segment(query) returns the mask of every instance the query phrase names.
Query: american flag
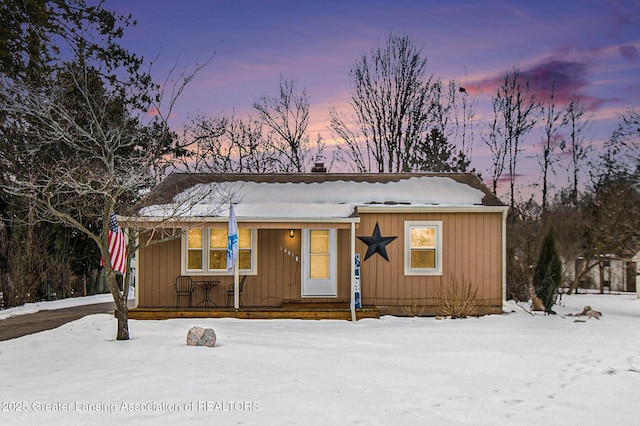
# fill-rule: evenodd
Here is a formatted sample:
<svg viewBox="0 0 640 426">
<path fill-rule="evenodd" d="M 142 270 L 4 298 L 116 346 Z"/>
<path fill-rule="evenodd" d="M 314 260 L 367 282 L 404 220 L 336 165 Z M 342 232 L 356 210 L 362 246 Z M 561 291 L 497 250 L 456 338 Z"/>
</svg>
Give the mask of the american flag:
<svg viewBox="0 0 640 426">
<path fill-rule="evenodd" d="M 111 259 L 111 262 L 113 270 L 120 273 L 125 274 L 126 270 L 127 248 L 124 232 L 119 226 L 117 219 L 114 213 L 111 213 L 110 218 L 108 236 L 108 248 Z M 101 265 L 104 266 L 104 260 L 102 257 L 101 261 Z"/>
</svg>

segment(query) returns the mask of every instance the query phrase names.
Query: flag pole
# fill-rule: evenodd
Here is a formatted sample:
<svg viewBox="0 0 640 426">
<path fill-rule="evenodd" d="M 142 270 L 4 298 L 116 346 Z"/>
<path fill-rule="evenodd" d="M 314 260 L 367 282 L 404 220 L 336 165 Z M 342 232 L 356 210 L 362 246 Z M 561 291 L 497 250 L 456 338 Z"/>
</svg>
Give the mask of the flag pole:
<svg viewBox="0 0 640 426">
<path fill-rule="evenodd" d="M 234 267 L 234 307 L 237 311 L 239 308 L 239 273 L 238 262 L 235 262 Z"/>
<path fill-rule="evenodd" d="M 239 308 L 239 280 L 238 251 L 238 233 L 237 224 L 232 202 L 230 200 L 228 228 L 227 259 L 227 271 L 233 273 L 234 279 L 234 307 L 237 311 Z"/>
</svg>

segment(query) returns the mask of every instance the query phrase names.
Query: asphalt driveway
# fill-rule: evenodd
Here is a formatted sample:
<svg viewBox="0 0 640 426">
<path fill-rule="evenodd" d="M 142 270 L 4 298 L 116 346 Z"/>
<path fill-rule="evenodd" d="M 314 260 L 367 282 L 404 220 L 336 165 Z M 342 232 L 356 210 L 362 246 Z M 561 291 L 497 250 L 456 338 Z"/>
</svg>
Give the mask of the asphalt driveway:
<svg viewBox="0 0 640 426">
<path fill-rule="evenodd" d="M 114 313 L 115 307 L 113 302 L 96 304 L 52 310 L 44 310 L 30 314 L 16 316 L 0 320 L 0 341 L 7 340 L 39 332 L 56 328 L 64 324 L 78 319 L 88 315 L 100 313 Z"/>
</svg>

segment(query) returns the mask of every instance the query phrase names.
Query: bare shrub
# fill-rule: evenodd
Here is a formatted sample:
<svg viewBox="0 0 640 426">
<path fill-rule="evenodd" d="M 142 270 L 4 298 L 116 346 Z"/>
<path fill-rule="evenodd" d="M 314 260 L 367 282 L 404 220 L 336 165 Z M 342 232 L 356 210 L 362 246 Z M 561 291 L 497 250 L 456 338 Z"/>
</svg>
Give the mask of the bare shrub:
<svg viewBox="0 0 640 426">
<path fill-rule="evenodd" d="M 402 311 L 404 315 L 411 317 L 418 317 L 422 316 L 425 310 L 426 306 L 413 304 L 414 305 L 406 305 L 402 306 Z"/>
<path fill-rule="evenodd" d="M 436 289 L 436 293 L 438 298 L 438 309 L 439 315 L 454 318 L 464 318 L 477 315 L 477 305 L 476 298 L 478 290 L 463 278 L 459 281 L 456 277 L 452 276 L 446 284 L 441 280 Z"/>
</svg>

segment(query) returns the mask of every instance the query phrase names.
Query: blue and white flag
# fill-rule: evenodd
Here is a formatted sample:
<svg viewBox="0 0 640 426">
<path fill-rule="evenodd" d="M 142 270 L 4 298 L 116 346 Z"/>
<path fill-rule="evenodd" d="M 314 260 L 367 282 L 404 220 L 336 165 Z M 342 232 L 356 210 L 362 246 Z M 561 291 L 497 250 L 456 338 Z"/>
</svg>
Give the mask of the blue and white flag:
<svg viewBox="0 0 640 426">
<path fill-rule="evenodd" d="M 228 225 L 228 239 L 226 257 L 226 263 L 227 271 L 231 272 L 238 258 L 238 233 L 236 219 L 234 210 L 231 204 L 230 209 Z"/>
</svg>

